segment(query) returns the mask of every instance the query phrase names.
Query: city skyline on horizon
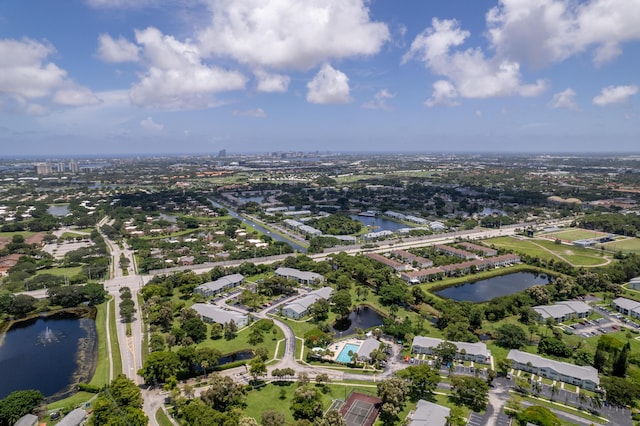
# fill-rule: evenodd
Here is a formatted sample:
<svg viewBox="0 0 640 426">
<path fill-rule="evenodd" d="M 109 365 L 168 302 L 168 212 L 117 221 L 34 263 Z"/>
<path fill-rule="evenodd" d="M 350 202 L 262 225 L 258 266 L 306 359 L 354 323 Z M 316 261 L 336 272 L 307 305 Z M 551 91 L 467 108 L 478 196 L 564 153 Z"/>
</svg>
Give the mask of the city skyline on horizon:
<svg viewBox="0 0 640 426">
<path fill-rule="evenodd" d="M 0 4 L 0 141 L 3 157 L 204 155 L 226 149 L 230 153 L 286 152 L 423 153 L 637 153 L 640 127 L 638 104 L 640 57 L 640 0 L 589 0 L 579 3 L 557 0 L 524 3 L 513 0 L 455 1 L 432 4 L 415 0 L 406 0 L 402 7 L 379 0 L 169 0 L 76 0 L 53 5 L 46 0 L 36 0 L 28 7 L 19 1 Z"/>
</svg>

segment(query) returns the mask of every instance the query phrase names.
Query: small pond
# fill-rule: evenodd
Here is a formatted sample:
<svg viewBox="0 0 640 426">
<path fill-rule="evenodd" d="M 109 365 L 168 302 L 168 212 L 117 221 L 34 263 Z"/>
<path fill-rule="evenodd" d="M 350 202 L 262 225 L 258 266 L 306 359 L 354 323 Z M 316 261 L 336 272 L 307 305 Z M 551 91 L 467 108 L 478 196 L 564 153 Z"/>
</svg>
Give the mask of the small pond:
<svg viewBox="0 0 640 426">
<path fill-rule="evenodd" d="M 394 232 L 400 229 L 406 228 L 410 227 L 405 224 L 386 219 L 375 217 L 352 215 L 351 218 L 359 221 L 365 225 L 371 227 L 373 232 L 376 232 L 386 230 Z"/>
<path fill-rule="evenodd" d="M 95 320 L 87 318 L 80 318 L 73 314 L 61 313 L 46 317 L 40 317 L 14 323 L 4 335 L 0 333 L 0 400 L 15 390 L 38 389 L 51 401 L 68 396 L 73 387 L 79 382 L 88 382 L 93 375 L 97 353 Z"/>
<path fill-rule="evenodd" d="M 338 337 L 354 334 L 356 328 L 366 329 L 383 325 L 383 317 L 377 312 L 375 310 L 363 305 L 358 307 L 352 312 L 349 315 L 346 319 L 335 322 L 331 329 Z"/>
<path fill-rule="evenodd" d="M 220 357 L 218 362 L 218 366 L 228 364 L 233 362 L 246 360 L 253 359 L 254 355 L 253 351 L 249 350 L 240 351 Z"/>
<path fill-rule="evenodd" d="M 533 272 L 517 272 L 500 276 L 454 286 L 435 292 L 436 295 L 458 301 L 483 302 L 488 301 L 496 297 L 504 296 L 519 292 L 535 285 L 546 284 L 550 283 L 550 277 L 545 274 L 537 274 Z"/>
<path fill-rule="evenodd" d="M 69 214 L 69 210 L 67 205 L 51 205 L 47 210 L 47 212 L 53 216 L 59 217 L 63 217 Z"/>
</svg>

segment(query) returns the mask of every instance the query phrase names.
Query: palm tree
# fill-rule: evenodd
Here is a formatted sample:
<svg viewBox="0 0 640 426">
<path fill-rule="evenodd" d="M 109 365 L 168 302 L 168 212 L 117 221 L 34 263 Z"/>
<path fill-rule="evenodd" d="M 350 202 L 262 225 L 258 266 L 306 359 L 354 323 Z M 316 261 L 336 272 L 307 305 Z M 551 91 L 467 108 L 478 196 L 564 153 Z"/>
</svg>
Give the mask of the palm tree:
<svg viewBox="0 0 640 426">
<path fill-rule="evenodd" d="M 551 388 L 551 400 L 553 400 L 556 394 L 557 395 L 559 392 L 559 386 L 557 382 L 556 383 L 555 382 Z"/>
<path fill-rule="evenodd" d="M 209 366 L 209 361 L 205 359 L 200 362 L 200 365 L 204 372 L 204 375 L 206 378 L 207 374 L 207 369 Z"/>
</svg>

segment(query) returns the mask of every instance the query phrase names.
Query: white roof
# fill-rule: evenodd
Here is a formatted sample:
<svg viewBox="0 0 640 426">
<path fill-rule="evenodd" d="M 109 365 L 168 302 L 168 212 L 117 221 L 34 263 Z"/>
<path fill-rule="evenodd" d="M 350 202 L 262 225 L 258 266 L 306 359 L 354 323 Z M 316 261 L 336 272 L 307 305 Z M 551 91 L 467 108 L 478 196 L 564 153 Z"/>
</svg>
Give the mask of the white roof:
<svg viewBox="0 0 640 426">
<path fill-rule="evenodd" d="M 620 297 L 615 299 L 614 298 L 613 302 L 615 305 L 628 310 L 636 310 L 640 309 L 640 302 L 635 301 L 627 298 Z"/>
<path fill-rule="evenodd" d="M 213 291 L 217 291 L 224 288 L 228 285 L 238 284 L 244 280 L 244 276 L 241 274 L 234 274 L 222 277 L 217 280 L 211 282 L 205 283 L 196 288 L 207 289 Z"/>
<path fill-rule="evenodd" d="M 58 424 L 60 426 L 76 426 L 80 425 L 87 416 L 86 412 L 80 408 L 76 408 L 67 414 Z"/>
<path fill-rule="evenodd" d="M 447 418 L 450 413 L 450 408 L 446 407 L 424 400 L 419 400 L 412 416 L 412 420 L 409 426 L 445 426 L 447 423 Z"/>
<path fill-rule="evenodd" d="M 481 342 L 472 343 L 466 342 L 457 342 L 451 341 L 450 343 L 454 344 L 458 349 L 458 353 L 464 349 L 465 353 L 471 355 L 482 355 L 486 357 L 490 357 L 490 352 L 487 348 L 485 344 Z M 444 340 L 436 338 L 420 336 L 415 336 L 412 343 L 412 346 L 429 347 L 433 348 L 439 345 Z"/>
<path fill-rule="evenodd" d="M 235 311 L 225 310 L 219 307 L 210 304 L 200 303 L 195 303 L 192 307 L 197 313 L 203 317 L 209 318 L 216 323 L 225 324 L 233 320 L 237 325 L 238 324 L 246 319 L 246 315 Z"/>
<path fill-rule="evenodd" d="M 518 350 L 511 349 L 506 358 L 522 364 L 532 363 L 530 364 L 537 368 L 544 368 L 549 369 L 566 376 L 584 380 L 588 380 L 596 384 L 599 384 L 599 379 L 597 370 L 593 367 L 589 366 L 580 366 L 572 364 L 553 360 Z"/>
<path fill-rule="evenodd" d="M 294 277 L 301 280 L 311 281 L 322 280 L 323 276 L 319 274 L 313 272 L 303 271 L 293 268 L 283 267 L 278 267 L 275 272 L 277 275 Z"/>
<path fill-rule="evenodd" d="M 330 287 L 323 287 L 313 291 L 304 296 L 299 298 L 284 306 L 283 309 L 289 309 L 299 314 L 306 312 L 309 307 L 319 299 L 324 299 L 328 300 L 331 295 L 334 289 Z"/>
<path fill-rule="evenodd" d="M 590 312 L 592 309 L 589 305 L 581 301 L 565 301 L 550 305 L 546 305 L 534 306 L 532 309 L 540 315 L 541 315 L 543 319 L 550 318 L 558 318 L 569 315 L 576 314 L 582 314 Z"/>
</svg>

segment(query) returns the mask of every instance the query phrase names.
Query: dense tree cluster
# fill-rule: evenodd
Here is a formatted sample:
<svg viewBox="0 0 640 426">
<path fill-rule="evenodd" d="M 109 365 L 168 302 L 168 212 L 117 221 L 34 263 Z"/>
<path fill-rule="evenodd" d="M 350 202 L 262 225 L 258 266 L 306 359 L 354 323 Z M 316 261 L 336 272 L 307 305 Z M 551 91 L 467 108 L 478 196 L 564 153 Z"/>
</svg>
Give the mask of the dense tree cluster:
<svg viewBox="0 0 640 426">
<path fill-rule="evenodd" d="M 90 418 L 90 424 L 94 426 L 144 426 L 148 424 L 148 419 L 145 415 L 142 409 L 142 399 L 141 392 L 138 386 L 122 374 L 120 374 L 100 393 L 93 406 L 93 414 Z"/>
<path fill-rule="evenodd" d="M 11 426 L 15 424 L 20 417 L 33 412 L 35 408 L 39 406 L 44 399 L 44 397 L 40 391 L 36 390 L 22 390 L 13 392 L 3 399 L 0 399 L 0 426 Z"/>
</svg>

